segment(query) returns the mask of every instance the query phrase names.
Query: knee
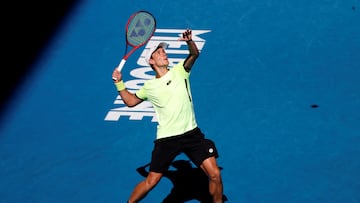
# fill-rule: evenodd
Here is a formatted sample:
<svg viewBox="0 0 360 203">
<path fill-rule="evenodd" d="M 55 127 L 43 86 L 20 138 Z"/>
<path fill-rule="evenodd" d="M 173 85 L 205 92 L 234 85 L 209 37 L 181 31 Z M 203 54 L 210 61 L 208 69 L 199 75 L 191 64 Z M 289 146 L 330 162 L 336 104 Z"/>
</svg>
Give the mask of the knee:
<svg viewBox="0 0 360 203">
<path fill-rule="evenodd" d="M 145 181 L 146 185 L 149 185 L 147 186 L 151 188 L 153 187 L 160 181 L 161 177 L 162 176 L 158 176 L 148 175 Z"/>
<path fill-rule="evenodd" d="M 220 170 L 217 166 L 213 171 L 212 169 L 212 172 L 208 174 L 209 178 L 210 181 L 219 182 L 221 182 L 221 177 Z"/>
</svg>

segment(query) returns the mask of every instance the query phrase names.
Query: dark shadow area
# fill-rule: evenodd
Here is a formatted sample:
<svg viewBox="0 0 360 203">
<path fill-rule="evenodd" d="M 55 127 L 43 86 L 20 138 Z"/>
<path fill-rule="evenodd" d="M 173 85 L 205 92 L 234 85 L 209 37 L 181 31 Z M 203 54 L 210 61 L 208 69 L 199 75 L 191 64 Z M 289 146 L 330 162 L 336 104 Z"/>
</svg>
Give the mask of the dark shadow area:
<svg viewBox="0 0 360 203">
<path fill-rule="evenodd" d="M 163 174 L 163 177 L 168 178 L 172 182 L 173 186 L 170 193 L 163 199 L 162 203 L 183 203 L 192 200 L 196 200 L 202 203 L 213 203 L 212 198 L 209 192 L 209 183 L 207 175 L 199 168 L 193 167 L 190 161 L 184 160 L 177 160 L 172 162 L 171 166 L 175 168 L 175 170 L 169 170 Z M 137 167 L 137 172 L 145 178 L 149 172 L 145 169 L 150 165 L 147 164 L 138 168 Z M 227 197 L 224 195 L 223 201 L 227 201 Z M 223 169 L 220 167 L 221 171 Z"/>
<path fill-rule="evenodd" d="M 0 108 L 1 112 L 0 117 L 0 122 L 2 124 L 3 114 L 6 110 L 8 105 L 11 101 L 13 95 L 23 80 L 25 78 L 32 73 L 34 67 L 32 66 L 40 56 L 45 45 L 52 40 L 52 36 L 56 33 L 58 28 L 66 17 L 79 1 L 73 0 L 38 1 L 24 1 L 5 1 L 1 5 L 3 18 L 2 28 L 3 44 L 2 42 L 3 53 L 2 60 L 1 81 L 0 85 L 1 89 L 1 99 Z"/>
</svg>

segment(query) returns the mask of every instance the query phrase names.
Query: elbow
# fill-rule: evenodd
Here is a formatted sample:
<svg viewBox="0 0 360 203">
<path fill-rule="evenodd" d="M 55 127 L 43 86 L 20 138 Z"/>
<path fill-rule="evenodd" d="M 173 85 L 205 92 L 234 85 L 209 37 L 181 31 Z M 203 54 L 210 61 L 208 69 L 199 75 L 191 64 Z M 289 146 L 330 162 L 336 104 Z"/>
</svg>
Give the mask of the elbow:
<svg viewBox="0 0 360 203">
<path fill-rule="evenodd" d="M 192 52 L 192 56 L 196 59 L 200 56 L 200 53 L 197 49 L 193 54 Z"/>
<path fill-rule="evenodd" d="M 127 103 L 127 107 L 131 108 L 136 106 L 136 104 L 134 104 L 128 105 Z"/>
<path fill-rule="evenodd" d="M 142 102 L 143 101 L 136 96 L 136 95 L 131 93 L 126 90 L 127 91 L 123 91 L 119 92 L 123 102 L 127 107 L 133 107 Z"/>
<path fill-rule="evenodd" d="M 128 108 L 134 107 L 143 101 L 143 100 L 136 98 L 138 97 L 134 97 L 132 98 L 127 100 L 123 100 L 124 104 L 128 107 L 130 107 Z"/>
<path fill-rule="evenodd" d="M 195 54 L 195 56 L 196 58 L 200 56 L 200 53 L 198 49 Z"/>
<path fill-rule="evenodd" d="M 126 106 L 131 108 L 136 106 L 138 104 L 131 102 L 125 102 L 124 100 L 124 103 Z"/>
</svg>

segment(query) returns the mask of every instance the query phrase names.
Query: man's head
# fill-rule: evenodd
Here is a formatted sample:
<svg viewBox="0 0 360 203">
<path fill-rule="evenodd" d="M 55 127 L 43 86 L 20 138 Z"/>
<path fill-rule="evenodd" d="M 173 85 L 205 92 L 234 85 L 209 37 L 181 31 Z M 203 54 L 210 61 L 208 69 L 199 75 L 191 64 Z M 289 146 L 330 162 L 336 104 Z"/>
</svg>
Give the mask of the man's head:
<svg viewBox="0 0 360 203">
<path fill-rule="evenodd" d="M 164 42 L 162 42 L 150 48 L 145 56 L 145 61 L 151 66 L 155 63 L 157 62 L 162 63 L 167 63 L 168 66 L 167 56 L 165 52 L 166 47 L 167 49 L 168 44 Z"/>
</svg>

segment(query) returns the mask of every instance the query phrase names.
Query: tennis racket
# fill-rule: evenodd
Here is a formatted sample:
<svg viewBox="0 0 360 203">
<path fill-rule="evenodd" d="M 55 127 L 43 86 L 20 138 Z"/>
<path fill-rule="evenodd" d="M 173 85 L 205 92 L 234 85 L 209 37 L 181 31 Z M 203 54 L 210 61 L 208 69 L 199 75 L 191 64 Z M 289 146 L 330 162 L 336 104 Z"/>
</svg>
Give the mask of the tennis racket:
<svg viewBox="0 0 360 203">
<path fill-rule="evenodd" d="M 136 12 L 130 16 L 126 25 L 126 37 L 125 35 L 126 41 L 125 52 L 123 57 L 117 68 L 118 71 L 121 71 L 127 60 L 130 56 L 132 54 L 139 48 L 149 41 L 150 39 L 153 35 L 155 31 L 156 27 L 156 20 L 154 16 L 150 13 L 146 11 L 141 10 Z M 132 47 L 130 51 L 128 53 L 128 47 Z"/>
</svg>

